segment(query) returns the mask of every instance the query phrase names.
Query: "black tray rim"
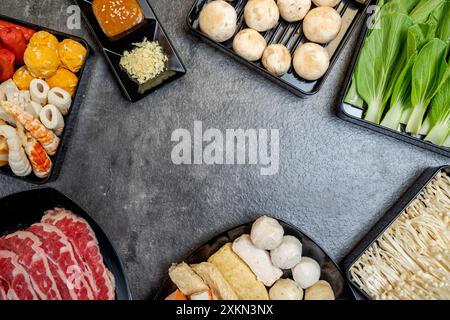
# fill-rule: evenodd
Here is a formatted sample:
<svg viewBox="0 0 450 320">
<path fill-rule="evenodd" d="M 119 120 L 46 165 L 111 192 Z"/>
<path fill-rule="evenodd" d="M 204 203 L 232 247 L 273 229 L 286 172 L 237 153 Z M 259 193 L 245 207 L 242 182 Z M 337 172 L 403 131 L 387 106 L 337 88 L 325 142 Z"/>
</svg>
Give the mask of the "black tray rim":
<svg viewBox="0 0 450 320">
<path fill-rule="evenodd" d="M 98 36 L 90 22 L 88 18 L 85 14 L 83 10 L 80 10 L 83 18 L 90 32 L 101 51 L 103 56 L 107 62 L 108 66 L 120 88 L 123 95 L 129 101 L 133 103 L 145 98 L 154 91 L 170 83 L 167 82 L 163 83 L 152 89 L 143 94 L 140 94 L 140 97 L 134 100 L 129 94 L 127 89 L 123 83 L 120 79 L 119 75 L 113 66 L 112 62 L 106 53 L 106 50 L 103 46 Z M 177 71 L 178 76 L 174 76 L 172 80 L 183 76 L 187 73 L 187 69 L 180 55 L 173 44 L 172 41 L 165 30 L 163 26 L 160 22 L 153 8 L 148 0 L 142 0 L 147 3 L 153 15 L 152 19 L 162 31 L 165 37 L 172 49 L 174 53 L 181 65 L 183 70 Z M 86 1 L 84 0 L 72 0 L 79 6 L 78 1 Z"/>
<path fill-rule="evenodd" d="M 79 111 L 83 104 L 84 96 L 79 89 L 89 80 L 88 67 L 90 57 L 94 54 L 92 49 L 88 42 L 84 38 L 32 23 L 2 14 L 0 14 L 0 19 L 38 31 L 46 31 L 54 35 L 72 39 L 82 43 L 85 47 L 87 51 L 86 58 L 80 70 L 77 72 L 79 81 L 75 91 L 69 113 L 65 118 L 65 128 L 63 134 L 60 138 L 61 140 L 55 155 L 50 157 L 52 161 L 53 166 L 49 175 L 47 178 L 41 179 L 37 177 L 32 172 L 33 179 L 28 176 L 24 177 L 15 176 L 11 171 L 11 173 L 0 171 L 2 175 L 30 183 L 39 186 L 54 181 L 58 178 L 63 165 L 66 153 L 71 140 L 77 122 Z M 67 121 L 69 117 L 72 117 L 70 125 Z M 83 89 L 86 93 L 87 88 Z M 66 133 L 66 128 L 68 129 Z"/>
<path fill-rule="evenodd" d="M 322 247 L 306 233 L 299 228 L 290 223 L 286 222 L 282 219 L 266 215 L 267 216 L 275 219 L 282 224 L 283 227 L 286 226 L 297 232 L 310 241 L 321 250 L 332 263 L 333 265 L 343 278 L 345 284 L 348 288 L 348 292 L 351 294 L 351 298 L 356 299 L 353 291 L 345 274 L 340 267 Z M 227 229 L 223 231 L 218 233 L 214 236 L 190 252 L 183 261 L 189 260 L 192 257 L 204 247 L 208 246 L 210 242 L 214 242 L 221 238 L 225 234 L 227 234 L 237 229 L 247 227 L 251 225 L 255 222 L 255 219 L 241 224 Z M 158 301 L 164 298 L 162 295 L 164 290 L 168 285 L 171 281 L 167 275 L 161 285 L 154 296 L 153 300 Z"/>
<path fill-rule="evenodd" d="M 349 252 L 344 258 L 340 264 L 346 275 L 348 282 L 360 293 L 369 300 L 373 300 L 373 298 L 363 291 L 357 285 L 352 279 L 350 274 L 350 270 L 354 264 L 361 256 L 398 218 L 411 204 L 440 172 L 445 171 L 450 172 L 450 165 L 445 165 L 443 166 L 430 168 L 426 169 L 400 197 L 383 215 Z"/>
<path fill-rule="evenodd" d="M 311 91 L 305 91 L 298 88 L 276 76 L 273 75 L 263 68 L 245 59 L 219 43 L 211 39 L 200 31 L 193 27 L 190 17 L 193 13 L 198 2 L 204 0 L 195 0 L 188 13 L 185 20 L 186 25 L 190 32 L 191 32 L 205 42 L 219 50 L 223 53 L 244 65 L 261 76 L 266 78 L 297 96 L 301 98 L 305 98 L 317 94 L 322 88 L 348 41 L 351 35 L 361 20 L 367 10 L 369 3 L 365 4 L 359 3 L 359 5 L 364 6 L 363 10 L 352 22 L 350 27 L 342 39 L 334 55 L 334 59 L 331 60 L 329 67 L 324 76 L 317 80 L 318 82 L 315 89 Z"/>
<path fill-rule="evenodd" d="M 130 288 L 129 282 L 127 277 L 123 263 L 118 254 L 116 249 L 111 241 L 107 235 L 98 223 L 82 208 L 75 202 L 70 198 L 61 192 L 54 188 L 45 186 L 37 187 L 29 190 L 13 193 L 6 196 L 0 198 L 0 203 L 7 202 L 10 198 L 25 196 L 31 193 L 46 192 L 53 193 L 64 199 L 64 201 L 70 203 L 73 207 L 77 209 L 77 212 L 73 212 L 87 221 L 98 238 L 98 234 L 107 241 L 115 260 L 122 275 L 123 280 L 125 285 L 125 293 L 128 301 L 133 300 L 132 294 Z M 102 247 L 99 245 L 100 251 L 102 251 Z M 107 269 L 111 270 L 110 268 Z"/>
<path fill-rule="evenodd" d="M 343 82 L 343 88 L 342 92 L 338 98 L 338 101 L 336 109 L 336 113 L 339 118 L 348 122 L 358 125 L 362 127 L 385 135 L 410 144 L 423 149 L 429 150 L 444 156 L 450 157 L 450 148 L 441 147 L 429 142 L 396 130 L 393 130 L 357 117 L 350 115 L 344 110 L 345 98 L 351 84 L 353 74 L 368 31 L 367 23 L 364 23 L 364 25 L 359 36 Z M 372 15 L 367 12 L 363 21 L 366 21 Z M 369 4 L 375 4 L 377 0 L 371 0 Z"/>
</svg>

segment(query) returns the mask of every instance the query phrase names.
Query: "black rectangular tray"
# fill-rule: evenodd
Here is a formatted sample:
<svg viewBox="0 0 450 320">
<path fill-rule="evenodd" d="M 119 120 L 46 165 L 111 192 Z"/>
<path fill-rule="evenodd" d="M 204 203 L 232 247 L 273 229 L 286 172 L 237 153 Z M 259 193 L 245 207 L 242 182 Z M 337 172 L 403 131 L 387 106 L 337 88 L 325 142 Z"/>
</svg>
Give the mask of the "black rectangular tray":
<svg viewBox="0 0 450 320">
<path fill-rule="evenodd" d="M 43 179 L 37 177 L 32 173 L 26 177 L 19 177 L 14 174 L 8 166 L 0 168 L 0 173 L 6 175 L 22 180 L 39 185 L 56 180 L 61 170 L 65 155 L 75 127 L 78 115 L 88 84 L 88 75 L 90 67 L 90 62 L 89 57 L 94 54 L 88 43 L 82 38 L 61 32 L 38 25 L 3 15 L 0 14 L 0 20 L 2 20 L 17 24 L 37 31 L 44 30 L 56 36 L 60 42 L 64 38 L 69 38 L 82 43 L 87 50 L 87 55 L 84 64 L 78 73 L 75 73 L 79 79 L 78 85 L 76 89 L 68 115 L 64 117 L 65 127 L 63 133 L 60 138 L 60 144 L 55 155 L 50 157 L 53 164 L 52 170 L 49 176 Z"/>
<path fill-rule="evenodd" d="M 369 30 L 366 23 L 365 23 L 355 48 L 354 54 L 350 63 L 350 67 L 345 77 L 343 93 L 339 98 L 336 112 L 339 118 L 358 125 L 411 144 L 422 148 L 430 150 L 445 156 L 450 157 L 450 148 L 442 147 L 400 131 L 390 129 L 363 119 L 363 115 L 364 111 L 360 108 L 352 105 L 345 102 L 345 98 L 350 88 L 352 81 L 352 76 L 367 34 Z M 370 14 L 366 14 L 365 20 L 370 19 Z M 372 5 L 377 1 L 371 0 Z"/>
<path fill-rule="evenodd" d="M 145 19 L 145 24 L 133 32 L 118 40 L 114 41 L 109 40 L 102 30 L 93 13 L 91 0 L 75 0 L 80 8 L 83 16 L 88 25 L 90 30 L 100 47 L 103 54 L 125 97 L 132 102 L 138 101 L 162 86 L 182 76 L 186 73 L 186 68 L 156 16 L 153 10 L 147 0 L 138 0 L 139 3 L 144 13 Z M 138 92 L 139 86 L 137 82 L 133 81 L 125 71 L 120 66 L 120 60 L 124 51 L 133 49 L 133 43 L 142 42 L 145 37 L 150 41 L 158 41 L 162 47 L 169 60 L 167 64 L 167 72 L 173 73 L 170 77 L 158 83 L 152 88 L 143 93 Z"/>
<path fill-rule="evenodd" d="M 366 10 L 367 4 L 361 4 L 353 0 L 342 0 L 336 8 L 343 18 L 341 31 L 335 39 L 325 46 L 331 57 L 329 69 L 321 79 L 314 81 L 308 81 L 300 78 L 295 72 L 292 67 L 285 75 L 278 77 L 271 74 L 265 69 L 259 61 L 255 62 L 250 62 L 236 54 L 232 48 L 232 39 L 222 43 L 215 42 L 199 30 L 199 16 L 202 9 L 209 0 L 195 0 L 195 1 L 187 17 L 187 24 L 189 29 L 196 35 L 206 42 L 213 46 L 265 77 L 298 96 L 303 97 L 309 96 L 317 93 L 320 89 L 331 70 L 350 35 L 353 31 L 358 21 L 364 14 Z M 262 33 L 268 44 L 281 43 L 285 45 L 290 51 L 292 55 L 300 44 L 306 41 L 302 31 L 302 22 L 289 23 L 285 21 L 280 17 L 280 22 L 276 27 L 266 32 Z M 228 2 L 237 9 L 238 17 L 238 27 L 236 33 L 245 28 L 245 24 L 243 14 L 244 8 L 248 0 L 233 0 Z"/>
<path fill-rule="evenodd" d="M 372 299 L 354 283 L 350 275 L 350 270 L 353 265 L 361 256 L 396 220 L 411 204 L 421 193 L 435 177 L 439 172 L 444 171 L 450 175 L 450 166 L 446 165 L 438 168 L 430 168 L 425 170 L 414 183 L 400 198 L 381 218 L 363 238 L 359 242 L 342 261 L 340 265 L 344 271 L 349 282 L 364 296 L 369 299 Z"/>
<path fill-rule="evenodd" d="M 56 207 L 62 207 L 70 211 L 86 220 L 96 235 L 104 262 L 106 266 L 114 276 L 116 288 L 116 300 L 132 300 L 132 296 L 123 266 L 117 253 L 107 236 L 97 223 L 86 212 L 70 199 L 55 189 L 49 188 L 38 188 L 36 189 L 22 192 L 10 195 L 0 199 L 0 236 L 4 236 L 11 233 L 28 228 L 31 225 L 40 221 L 45 211 L 54 209 Z"/>
</svg>

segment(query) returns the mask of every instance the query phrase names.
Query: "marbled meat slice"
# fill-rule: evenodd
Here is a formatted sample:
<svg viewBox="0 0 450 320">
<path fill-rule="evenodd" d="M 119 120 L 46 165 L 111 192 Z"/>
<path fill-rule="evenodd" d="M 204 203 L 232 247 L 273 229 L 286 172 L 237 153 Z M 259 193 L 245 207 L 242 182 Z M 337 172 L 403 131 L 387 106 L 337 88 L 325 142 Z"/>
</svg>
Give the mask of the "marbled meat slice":
<svg viewBox="0 0 450 320">
<path fill-rule="evenodd" d="M 36 223 L 26 230 L 31 232 L 37 236 L 42 242 L 41 247 L 46 253 L 50 261 L 58 265 L 64 274 L 68 281 L 67 285 L 71 295 L 71 298 L 75 300 L 93 300 L 94 296 L 91 281 L 93 282 L 93 276 L 90 270 L 88 270 L 84 267 L 82 259 L 79 254 L 74 252 L 73 248 L 69 240 L 61 230 L 52 225 L 44 223 Z"/>
<path fill-rule="evenodd" d="M 6 250 L 14 252 L 17 256 L 19 262 L 25 269 L 29 273 L 33 287 L 40 299 L 47 300 L 61 300 L 62 298 L 58 288 L 47 258 L 46 254 L 41 247 L 41 241 L 32 233 L 25 231 L 19 231 L 1 238 L 0 239 L 0 250 Z"/>
<path fill-rule="evenodd" d="M 0 300 L 38 300 L 39 298 L 32 285 L 30 276 L 28 273 L 19 262 L 16 254 L 10 251 L 4 250 L 0 250 Z"/>
<path fill-rule="evenodd" d="M 41 221 L 55 226 L 61 230 L 80 254 L 84 261 L 89 267 L 94 277 L 95 283 L 97 288 L 96 293 L 96 299 L 101 300 L 113 300 L 115 297 L 115 286 L 114 277 L 104 264 L 102 256 L 99 249 L 98 242 L 93 231 L 87 222 L 82 218 L 77 216 L 70 211 L 60 208 L 53 210 L 47 211 Z"/>
</svg>

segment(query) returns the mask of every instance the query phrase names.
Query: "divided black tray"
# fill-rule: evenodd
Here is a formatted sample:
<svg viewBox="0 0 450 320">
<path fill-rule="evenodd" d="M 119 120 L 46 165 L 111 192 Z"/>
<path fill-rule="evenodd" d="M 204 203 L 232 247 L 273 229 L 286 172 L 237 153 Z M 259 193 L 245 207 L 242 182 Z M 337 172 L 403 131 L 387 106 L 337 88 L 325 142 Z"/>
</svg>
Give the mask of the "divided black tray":
<svg viewBox="0 0 450 320">
<path fill-rule="evenodd" d="M 82 43 L 87 50 L 87 57 L 85 62 L 80 71 L 76 74 L 79 80 L 68 115 L 64 117 L 65 126 L 58 149 L 55 155 L 51 157 L 53 164 L 52 170 L 48 178 L 42 179 L 37 177 L 32 173 L 26 177 L 19 177 L 15 175 L 8 166 L 0 168 L 0 173 L 6 175 L 22 180 L 39 185 L 56 180 L 60 172 L 69 143 L 75 128 L 77 118 L 88 83 L 88 75 L 90 67 L 89 57 L 93 54 L 89 44 L 83 39 L 79 37 L 64 33 L 51 29 L 24 21 L 6 16 L 0 14 L 0 20 L 2 20 L 17 24 L 37 31 L 42 30 L 48 31 L 57 37 L 59 41 L 66 38 L 69 38 Z"/>
<path fill-rule="evenodd" d="M 87 23 L 91 32 L 101 48 L 102 52 L 124 95 L 130 101 L 135 102 L 143 98 L 163 85 L 168 83 L 182 76 L 187 72 L 182 61 L 162 27 L 148 1 L 144 0 L 138 0 L 145 17 L 145 24 L 141 27 L 123 38 L 116 41 L 109 40 L 102 30 L 95 17 L 92 10 L 92 0 L 76 0 Z M 124 51 L 133 49 L 133 43 L 141 42 L 145 37 L 150 41 L 158 41 L 168 58 L 166 73 L 172 74 L 168 78 L 160 82 L 155 83 L 155 86 L 143 93 L 138 93 L 139 85 L 129 77 L 127 73 L 120 67 L 120 60 Z"/>
<path fill-rule="evenodd" d="M 302 255 L 315 259 L 320 265 L 322 270 L 321 279 L 328 281 L 332 287 L 337 300 L 355 300 L 353 292 L 340 269 L 324 250 L 308 236 L 295 227 L 280 220 L 278 220 L 283 227 L 286 235 L 291 235 L 297 237 L 301 242 L 303 246 L 303 251 Z M 184 261 L 189 264 L 194 264 L 204 262 L 224 245 L 229 242 L 232 242 L 240 236 L 244 234 L 249 234 L 253 221 L 228 230 L 220 234 L 209 241 L 193 252 Z M 168 277 L 155 297 L 155 300 L 164 300 L 170 294 L 176 290 L 175 286 Z M 290 271 L 286 271 L 284 276 L 291 276 Z"/>
<path fill-rule="evenodd" d="M 348 72 L 345 79 L 345 84 L 342 92 L 343 92 L 338 101 L 337 112 L 338 117 L 344 120 L 397 139 L 425 149 L 430 150 L 445 156 L 450 157 L 450 148 L 442 147 L 400 131 L 393 130 L 371 122 L 364 120 L 363 115 L 364 111 L 360 108 L 347 103 L 344 101 L 351 86 L 353 73 L 368 31 L 367 23 L 365 23 L 355 48 L 354 55 L 352 58 Z M 370 14 L 366 14 L 365 20 L 370 19 Z M 372 0 L 371 5 L 377 2 Z"/>
<path fill-rule="evenodd" d="M 341 265 L 346 274 L 347 278 L 354 287 L 363 295 L 367 298 L 372 299 L 364 291 L 360 290 L 358 286 L 353 282 L 350 274 L 350 270 L 353 265 L 361 256 L 389 227 L 410 205 L 421 193 L 435 177 L 439 173 L 443 171 L 450 175 L 450 166 L 444 166 L 436 168 L 430 168 L 426 170 L 389 210 L 381 218 L 350 252 L 342 261 Z"/>
<path fill-rule="evenodd" d="M 62 207 L 85 219 L 89 224 L 93 230 L 98 240 L 100 250 L 107 268 L 111 271 L 115 278 L 116 286 L 116 300 L 132 300 L 132 297 L 122 264 L 113 246 L 104 232 L 86 212 L 71 200 L 59 192 L 51 188 L 39 188 L 33 190 L 17 193 L 0 199 L 0 237 L 22 229 L 25 229 L 34 223 L 39 222 L 46 210 L 54 209 L 56 207 Z"/>
<path fill-rule="evenodd" d="M 353 31 L 359 19 L 364 15 L 367 5 L 361 4 L 353 0 L 342 0 L 336 8 L 342 17 L 342 28 L 336 39 L 325 46 L 331 57 L 330 66 L 327 72 L 321 79 L 314 81 L 309 81 L 302 79 L 296 75 L 292 67 L 286 74 L 280 77 L 275 76 L 266 71 L 260 62 L 250 62 L 236 54 L 232 48 L 232 43 L 233 39 L 220 43 L 214 41 L 200 31 L 199 24 L 199 16 L 202 9 L 209 0 L 196 0 L 187 17 L 187 25 L 192 32 L 208 43 L 265 77 L 298 96 L 304 97 L 317 93 L 326 79 L 334 65 L 349 36 Z M 266 32 L 262 33 L 268 44 L 281 43 L 287 46 L 292 55 L 300 44 L 306 41 L 302 31 L 302 22 L 289 23 L 285 21 L 280 17 L 280 22 L 276 27 Z M 236 8 L 238 15 L 238 27 L 236 33 L 245 28 L 245 24 L 243 14 L 244 8 L 248 0 L 230 0 L 229 3 Z"/>
</svg>

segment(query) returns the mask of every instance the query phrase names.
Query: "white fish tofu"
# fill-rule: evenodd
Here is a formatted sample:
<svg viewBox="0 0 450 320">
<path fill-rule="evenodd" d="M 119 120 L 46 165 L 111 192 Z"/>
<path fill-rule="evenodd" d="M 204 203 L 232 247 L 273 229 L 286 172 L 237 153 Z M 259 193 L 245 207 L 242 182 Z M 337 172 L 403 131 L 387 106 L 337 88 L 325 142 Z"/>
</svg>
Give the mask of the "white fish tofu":
<svg viewBox="0 0 450 320">
<path fill-rule="evenodd" d="M 244 234 L 233 242 L 232 248 L 235 253 L 247 264 L 256 276 L 258 280 L 262 282 L 266 286 L 271 287 L 283 274 L 283 272 L 272 264 L 269 253 L 262 249 L 257 248 L 252 242 L 250 237 L 248 234 Z"/>
</svg>

